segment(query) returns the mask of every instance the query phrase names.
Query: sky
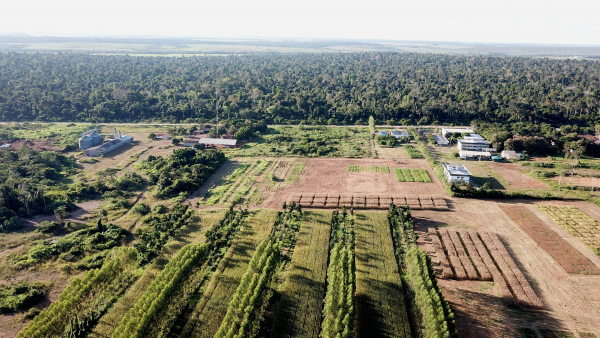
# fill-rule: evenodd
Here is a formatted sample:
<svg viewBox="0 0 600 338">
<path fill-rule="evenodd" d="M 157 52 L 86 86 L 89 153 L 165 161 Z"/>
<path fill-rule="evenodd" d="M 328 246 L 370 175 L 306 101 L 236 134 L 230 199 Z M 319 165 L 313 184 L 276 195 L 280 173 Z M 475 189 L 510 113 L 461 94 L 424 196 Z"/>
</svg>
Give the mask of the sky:
<svg viewBox="0 0 600 338">
<path fill-rule="evenodd" d="M 6 0 L 0 7 L 0 34 L 19 34 L 73 36 L 144 36 L 246 38 L 285 38 L 356 39 L 517 43 L 600 45 L 600 0 L 365 0 L 215 0 L 211 1 L 155 0 L 136 1 L 124 0 Z"/>
</svg>

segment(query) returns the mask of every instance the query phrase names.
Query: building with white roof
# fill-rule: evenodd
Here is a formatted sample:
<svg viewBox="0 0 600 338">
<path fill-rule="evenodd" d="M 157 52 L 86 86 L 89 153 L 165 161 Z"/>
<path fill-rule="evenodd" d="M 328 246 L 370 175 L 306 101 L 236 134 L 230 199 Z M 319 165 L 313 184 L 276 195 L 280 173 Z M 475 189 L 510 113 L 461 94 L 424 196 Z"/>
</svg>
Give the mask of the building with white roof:
<svg viewBox="0 0 600 338">
<path fill-rule="evenodd" d="M 443 128 L 445 127 L 441 128 L 441 134 L 444 136 L 448 134 L 449 133 L 461 133 L 459 134 L 468 133 L 474 133 L 474 132 L 473 128 L 468 128 L 470 127 L 464 128 Z"/>
<path fill-rule="evenodd" d="M 464 165 L 456 164 L 442 164 L 444 169 L 444 173 L 448 180 L 448 182 L 460 182 L 469 183 L 471 180 L 471 174 L 468 170 Z"/>
<path fill-rule="evenodd" d="M 491 153 L 487 151 L 468 151 L 463 150 L 459 151 L 459 157 L 464 160 L 472 160 L 470 159 L 477 160 L 487 160 L 491 159 Z"/>
<path fill-rule="evenodd" d="M 449 145 L 449 141 L 442 135 L 433 135 L 434 138 L 436 142 L 439 146 L 447 146 Z"/>
<path fill-rule="evenodd" d="M 199 141 L 200 144 L 209 145 L 214 146 L 220 148 L 224 147 L 229 148 L 233 148 L 237 146 L 237 140 L 235 139 L 229 139 L 207 138 L 201 138 Z"/>
<path fill-rule="evenodd" d="M 406 131 L 402 131 L 394 130 L 392 132 L 391 130 L 391 135 L 395 137 L 396 139 L 409 138 L 412 136 Z"/>
<path fill-rule="evenodd" d="M 482 138 L 471 138 L 473 137 L 466 138 L 457 140 L 457 147 L 459 150 L 474 151 L 484 151 L 484 149 L 490 149 L 490 142 L 489 142 Z"/>
</svg>

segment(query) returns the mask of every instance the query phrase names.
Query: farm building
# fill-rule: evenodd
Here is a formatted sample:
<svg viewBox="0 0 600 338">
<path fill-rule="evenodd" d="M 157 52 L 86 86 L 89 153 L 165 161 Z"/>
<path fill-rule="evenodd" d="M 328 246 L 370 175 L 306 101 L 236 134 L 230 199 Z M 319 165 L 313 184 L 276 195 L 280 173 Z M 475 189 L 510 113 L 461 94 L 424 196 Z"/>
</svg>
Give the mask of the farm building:
<svg viewBox="0 0 600 338">
<path fill-rule="evenodd" d="M 156 134 L 156 139 L 169 140 L 171 138 L 169 134 Z"/>
<path fill-rule="evenodd" d="M 442 164 L 444 169 L 444 173 L 447 178 L 449 182 L 456 182 L 461 181 L 468 184 L 471 180 L 471 174 L 468 170 L 464 165 L 454 164 Z"/>
<path fill-rule="evenodd" d="M 395 131 L 391 131 L 391 135 L 393 136 L 397 139 L 401 139 L 405 138 L 410 139 L 411 137 L 411 136 L 408 132 L 404 131 L 393 130 Z"/>
<path fill-rule="evenodd" d="M 198 134 L 206 134 L 210 132 L 211 128 L 201 128 L 197 130 Z"/>
<path fill-rule="evenodd" d="M 206 138 L 201 138 L 198 143 L 203 144 L 206 146 L 214 146 L 218 148 L 235 148 L 237 145 L 237 140 L 235 139 L 228 139 Z"/>
<path fill-rule="evenodd" d="M 434 138 L 438 146 L 447 146 L 449 145 L 449 141 L 442 135 L 433 135 Z"/>
<path fill-rule="evenodd" d="M 474 133 L 474 130 L 471 128 L 441 128 L 441 135 L 445 136 L 450 133 L 461 133 L 459 134 L 468 133 Z"/>
<path fill-rule="evenodd" d="M 491 156 L 490 152 L 486 151 L 468 151 L 462 150 L 460 151 L 459 152 L 459 157 L 464 160 L 488 160 L 492 157 Z"/>
<path fill-rule="evenodd" d="M 101 144 L 102 140 L 101 136 L 98 132 L 97 128 L 95 128 L 91 130 L 80 134 L 79 143 L 79 148 L 84 150 Z"/>
<path fill-rule="evenodd" d="M 501 157 L 507 160 L 516 160 L 520 159 L 520 153 L 518 153 L 513 150 L 503 150 L 501 153 Z"/>
<path fill-rule="evenodd" d="M 0 148 L 10 148 L 11 144 L 9 143 L 5 144 L 0 145 Z"/>
<path fill-rule="evenodd" d="M 457 147 L 459 150 L 474 151 L 482 151 L 490 149 L 490 143 L 482 137 L 467 136 L 465 138 L 457 140 Z"/>
<path fill-rule="evenodd" d="M 85 150 L 85 154 L 91 157 L 97 157 L 105 155 L 133 141 L 133 136 L 127 135 L 121 135 L 120 132 L 116 136 L 116 138 L 104 143 L 99 146 L 89 148 Z"/>
</svg>

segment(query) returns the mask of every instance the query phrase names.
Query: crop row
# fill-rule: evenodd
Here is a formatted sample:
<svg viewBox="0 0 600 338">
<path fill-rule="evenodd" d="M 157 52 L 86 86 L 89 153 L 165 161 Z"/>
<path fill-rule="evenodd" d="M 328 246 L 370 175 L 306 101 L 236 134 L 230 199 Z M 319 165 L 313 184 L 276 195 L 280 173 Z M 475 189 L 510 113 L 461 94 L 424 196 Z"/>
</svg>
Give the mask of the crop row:
<svg viewBox="0 0 600 338">
<path fill-rule="evenodd" d="M 346 212 L 339 213 L 335 210 L 332 214 L 330 244 L 329 265 L 327 271 L 327 292 L 324 300 L 323 319 L 321 327 L 321 337 L 326 338 L 330 338 L 341 337 L 345 338 L 354 337 L 355 285 L 354 232 L 354 219 L 350 217 Z"/>
<path fill-rule="evenodd" d="M 269 240 L 265 240 L 258 245 L 238 286 L 228 306 L 227 312 L 223 320 L 219 329 L 215 335 L 214 338 L 237 337 L 247 337 L 253 330 L 257 313 L 257 309 L 263 304 L 266 297 L 265 290 L 273 275 L 273 273 L 279 261 L 280 247 L 273 241 Z"/>
<path fill-rule="evenodd" d="M 471 238 L 470 234 L 464 230 L 458 230 L 461 240 L 467 251 L 468 256 L 477 270 L 481 280 L 487 281 L 491 281 L 493 278 L 485 264 L 474 243 Z"/>
<path fill-rule="evenodd" d="M 556 221 L 558 225 L 565 229 L 570 234 L 592 249 L 596 254 L 600 255 L 600 224 L 578 209 L 570 206 L 565 206 L 535 205 L 541 210 L 548 214 Z"/>
<path fill-rule="evenodd" d="M 596 275 L 600 274 L 600 270 L 588 259 L 575 249 L 554 231 L 546 225 L 530 211 L 523 206 L 500 206 L 509 216 L 513 221 L 517 224 L 549 254 L 569 273 L 576 274 L 583 274 Z"/>
<path fill-rule="evenodd" d="M 402 287 L 402 283 L 394 254 L 394 248 L 390 232 L 390 227 L 385 213 L 367 212 L 363 213 L 356 213 L 355 235 L 356 295 L 356 337 L 363 337 L 376 336 L 380 333 L 384 333 L 391 337 L 409 338 L 411 334 L 406 305 Z"/>
<path fill-rule="evenodd" d="M 200 289 L 199 300 L 187 320 L 180 336 L 207 337 L 213 337 L 219 329 L 222 321 L 228 310 L 228 305 L 247 270 L 251 257 L 259 243 L 268 238 L 278 213 L 273 210 L 262 209 L 257 211 L 251 211 L 235 236 L 231 239 L 231 244 L 218 250 L 222 257 L 215 268 L 207 284 Z M 207 235 L 207 242 L 212 242 Z"/>
<path fill-rule="evenodd" d="M 207 253 L 207 245 L 198 245 L 190 244 L 182 248 L 176 257 L 171 260 L 152 283 L 136 304 L 125 316 L 115 331 L 112 337 L 145 337 L 157 314 L 165 307 L 177 290 L 184 279 L 191 273 L 193 268 L 201 264 L 206 259 Z"/>
<path fill-rule="evenodd" d="M 347 167 L 347 171 L 350 172 L 363 172 L 384 173 L 388 173 L 390 172 L 389 167 L 385 166 L 384 167 L 374 166 L 363 166 L 351 165 Z"/>
<path fill-rule="evenodd" d="M 475 231 L 468 231 L 468 237 L 473 243 L 477 252 L 488 269 L 492 277 L 494 284 L 499 291 L 502 298 L 506 303 L 513 303 L 513 295 L 508 287 L 503 275 L 497 267 L 485 246 Z"/>
<path fill-rule="evenodd" d="M 454 316 L 449 305 L 444 299 L 435 277 L 430 259 L 416 244 L 416 235 L 414 231 L 414 222 L 408 207 L 392 207 L 388 213 L 388 218 L 393 240 L 398 264 L 401 268 L 403 280 L 406 288 L 406 292 L 412 319 L 411 328 L 413 336 L 426 337 L 457 337 L 454 320 Z"/>
<path fill-rule="evenodd" d="M 210 197 L 201 203 L 208 205 L 213 205 L 217 203 L 222 200 L 226 200 L 232 191 L 236 191 L 239 184 L 240 184 L 241 180 L 237 180 L 248 170 L 249 167 L 256 165 L 256 162 L 252 164 L 245 163 L 237 165 L 233 171 L 227 176 L 222 180 L 217 183 L 214 187 L 210 188 L 207 195 Z"/>
<path fill-rule="evenodd" d="M 91 270 L 85 273 L 82 279 L 76 278 L 67 286 L 56 301 L 38 315 L 19 333 L 17 337 L 36 337 L 71 336 L 71 332 L 78 330 L 87 331 L 93 322 L 88 315 L 92 312 L 104 313 L 106 309 L 99 306 L 100 303 L 110 306 L 129 284 L 132 272 L 137 266 L 135 258 L 136 254 L 135 249 L 116 249 L 114 257 L 108 258 L 101 268 Z"/>
<path fill-rule="evenodd" d="M 419 159 L 423 158 L 423 154 L 418 150 L 411 145 L 405 145 L 404 147 L 406 150 L 408 154 L 411 159 Z"/>
<path fill-rule="evenodd" d="M 435 228 L 428 228 L 428 232 L 434 246 L 434 248 L 442 269 L 442 277 L 446 279 L 454 278 L 454 274 L 450 266 L 448 259 L 441 242 L 437 232 Z"/>
<path fill-rule="evenodd" d="M 281 300 L 278 306 L 279 310 L 276 314 L 271 335 L 273 337 L 298 337 L 315 338 L 319 337 L 321 322 L 321 314 L 325 292 L 327 263 L 330 235 L 330 222 L 331 212 L 317 210 L 315 211 L 305 211 L 299 231 L 297 240 L 287 276 L 281 291 Z"/>
<path fill-rule="evenodd" d="M 391 204 L 398 206 L 408 205 L 411 209 L 418 210 L 449 210 L 446 200 L 442 197 L 438 196 L 423 196 L 411 195 L 403 196 L 399 195 L 387 196 L 349 194 L 334 194 L 294 193 L 289 196 L 288 203 L 295 202 L 303 207 L 322 208 L 341 208 L 343 207 L 357 209 L 388 209 Z"/>
<path fill-rule="evenodd" d="M 453 243 L 451 239 L 447 228 L 441 228 L 440 231 L 442 241 L 449 258 L 450 263 L 455 273 L 456 278 L 460 280 L 467 279 L 469 278 L 464 268 Z"/>
<path fill-rule="evenodd" d="M 540 299 L 539 299 L 521 271 L 516 265 L 508 253 L 504 246 L 500 241 L 495 233 L 481 232 L 480 235 L 495 261 L 502 272 L 509 286 L 512 290 L 518 302 L 526 306 L 541 308 L 544 307 Z"/>
<path fill-rule="evenodd" d="M 394 170 L 397 180 L 401 182 L 421 182 L 430 183 L 431 179 L 425 169 L 404 169 L 396 168 Z"/>
</svg>

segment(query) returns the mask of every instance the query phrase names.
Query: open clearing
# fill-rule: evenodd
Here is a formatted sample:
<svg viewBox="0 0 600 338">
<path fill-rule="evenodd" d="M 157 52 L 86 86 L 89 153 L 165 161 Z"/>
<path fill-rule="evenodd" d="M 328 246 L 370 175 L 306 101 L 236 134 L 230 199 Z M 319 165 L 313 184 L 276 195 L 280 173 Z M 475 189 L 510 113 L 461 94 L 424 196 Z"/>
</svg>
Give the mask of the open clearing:
<svg viewBox="0 0 600 338">
<path fill-rule="evenodd" d="M 444 194 L 434 175 L 430 173 L 425 160 L 403 160 L 403 164 L 399 164 L 395 161 L 380 159 L 334 159 L 299 159 L 295 161 L 307 163 L 296 184 L 281 184 L 275 187 L 274 192 L 262 205 L 263 207 L 278 208 L 294 193 L 357 193 L 389 195 L 439 195 Z M 396 168 L 409 169 L 425 169 L 433 181 L 432 183 L 414 182 L 399 182 L 394 172 Z M 354 172 L 348 172 L 347 168 L 351 165 L 356 166 L 368 166 L 389 167 L 390 173 Z"/>
<path fill-rule="evenodd" d="M 478 281 L 460 281 L 444 279 L 438 279 L 446 298 L 450 303 L 456 316 L 457 327 L 461 337 L 519 337 L 518 328 L 528 327 L 536 329 L 557 329 L 572 332 L 578 331 L 600 333 L 600 297 L 596 291 L 600 286 L 600 276 L 580 275 L 569 274 L 517 224 L 499 207 L 503 205 L 517 205 L 530 211 L 597 267 L 600 267 L 600 259 L 586 246 L 570 235 L 534 205 L 520 201 L 505 203 L 467 199 L 463 200 L 453 199 L 455 210 L 448 212 L 417 210 L 412 212 L 421 233 L 419 244 L 432 254 L 434 249 L 424 232 L 430 227 L 437 227 L 449 225 L 462 229 L 495 232 L 511 256 L 545 306 L 543 311 L 524 310 L 508 307 L 503 303 L 499 290 L 492 282 Z M 596 220 L 600 218 L 600 209 L 591 203 L 581 202 L 554 202 L 544 202 L 544 204 L 565 204 L 574 205 Z"/>
<path fill-rule="evenodd" d="M 488 167 L 497 173 L 509 183 L 511 187 L 504 187 L 511 189 L 534 189 L 538 190 L 549 189 L 548 185 L 522 173 L 528 169 L 515 164 L 511 163 L 489 163 Z"/>
</svg>

